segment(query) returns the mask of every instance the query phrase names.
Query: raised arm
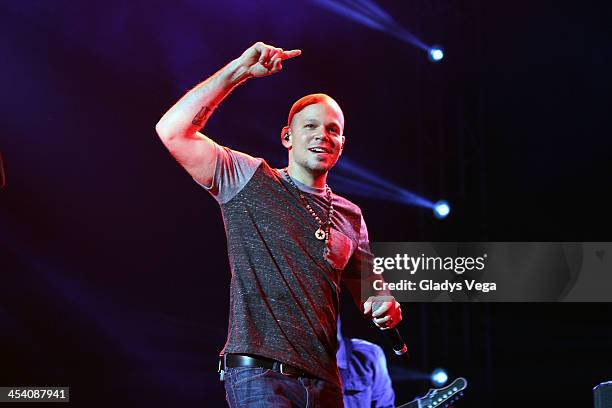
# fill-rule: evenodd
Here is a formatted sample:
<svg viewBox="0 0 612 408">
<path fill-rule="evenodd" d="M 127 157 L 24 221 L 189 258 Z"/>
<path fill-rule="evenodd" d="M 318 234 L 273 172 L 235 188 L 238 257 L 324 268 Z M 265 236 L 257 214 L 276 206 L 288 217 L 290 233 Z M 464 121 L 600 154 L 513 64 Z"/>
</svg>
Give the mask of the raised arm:
<svg viewBox="0 0 612 408">
<path fill-rule="evenodd" d="M 273 74 L 281 70 L 283 60 L 300 55 L 300 50 L 285 51 L 258 41 L 246 50 L 241 56 L 232 61 L 209 78 L 195 87 L 185 95 L 168 110 L 156 125 L 156 131 L 164 144 L 177 161 L 183 166 L 192 177 L 202 184 L 208 186 L 212 181 L 215 163 L 215 148 L 212 140 L 199 132 L 204 126 L 218 104 L 237 86 L 246 80 L 253 77 L 262 77 Z"/>
</svg>

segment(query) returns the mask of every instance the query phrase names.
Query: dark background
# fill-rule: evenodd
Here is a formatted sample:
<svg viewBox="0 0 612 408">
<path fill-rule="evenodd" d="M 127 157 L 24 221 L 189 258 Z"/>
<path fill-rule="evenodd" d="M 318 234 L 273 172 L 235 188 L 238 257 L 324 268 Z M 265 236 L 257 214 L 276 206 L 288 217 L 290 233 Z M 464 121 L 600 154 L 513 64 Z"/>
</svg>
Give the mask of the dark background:
<svg viewBox="0 0 612 408">
<path fill-rule="evenodd" d="M 204 132 L 219 142 L 282 166 L 287 158 L 278 138 L 291 103 L 306 93 L 325 92 L 338 99 L 345 113 L 347 142 L 344 158 L 428 200 L 448 199 L 453 211 L 444 222 L 433 218 L 430 210 L 351 191 L 330 179 L 331 187 L 362 206 L 373 241 L 609 241 L 611 148 L 609 124 L 612 54 L 609 30 L 610 10 L 602 5 L 504 1 L 377 1 L 396 21 L 427 44 L 443 44 L 447 57 L 439 64 L 430 63 L 423 51 L 388 34 L 359 25 L 313 2 L 253 1 L 7 2 L 0 4 L 1 89 L 0 146 L 7 172 L 7 185 L 0 193 L 0 385 L 71 385 L 73 406 L 113 406 L 113 400 L 132 406 L 224 406 L 224 394 L 216 373 L 216 355 L 225 342 L 229 280 L 223 227 L 218 206 L 170 157 L 155 134 L 154 124 L 180 96 L 259 40 L 285 48 L 302 48 L 303 56 L 287 62 L 279 75 L 250 81 L 234 91 L 213 116 Z M 389 355 L 398 405 L 425 393 L 430 384 L 422 376 L 437 367 L 446 367 L 451 378 L 465 376 L 471 383 L 459 407 L 524 406 L 592 406 L 591 387 L 612 377 L 612 307 L 607 304 L 435 304 L 404 304 L 405 320 L 400 327 L 414 357 L 407 368 Z M 386 345 L 384 339 L 355 315 L 355 307 L 344 303 L 347 333 Z"/>
</svg>

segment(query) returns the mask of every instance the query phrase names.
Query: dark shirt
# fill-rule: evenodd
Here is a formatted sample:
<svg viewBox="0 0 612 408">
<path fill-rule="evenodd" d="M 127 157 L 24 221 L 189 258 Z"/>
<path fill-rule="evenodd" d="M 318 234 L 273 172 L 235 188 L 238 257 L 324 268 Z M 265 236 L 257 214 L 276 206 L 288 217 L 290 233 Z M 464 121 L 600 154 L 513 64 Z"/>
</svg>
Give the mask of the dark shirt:
<svg viewBox="0 0 612 408">
<path fill-rule="evenodd" d="M 386 360 L 383 350 L 377 345 L 364 340 L 352 338 L 341 341 L 337 356 L 337 361 L 343 384 L 343 399 L 345 408 L 393 408 L 395 397 L 387 367 Z"/>
<path fill-rule="evenodd" d="M 366 227 L 359 207 L 342 197 L 333 193 L 334 210 L 329 242 L 330 255 L 324 255 L 325 242 L 314 237 L 318 224 L 302 203 L 296 190 L 286 179 L 282 171 L 272 168 L 263 160 L 216 145 L 217 154 L 215 172 L 211 186 L 205 186 L 220 204 L 226 233 L 231 274 L 229 323 L 227 341 L 221 353 L 243 353 L 264 356 L 295 366 L 312 375 L 341 386 L 336 360 L 337 343 L 336 328 L 341 277 L 352 291 L 356 302 L 362 301 L 360 280 L 363 262 L 371 262 L 372 256 L 369 249 Z M 327 220 L 327 203 L 324 190 L 310 187 L 294 180 L 320 218 Z"/>
</svg>

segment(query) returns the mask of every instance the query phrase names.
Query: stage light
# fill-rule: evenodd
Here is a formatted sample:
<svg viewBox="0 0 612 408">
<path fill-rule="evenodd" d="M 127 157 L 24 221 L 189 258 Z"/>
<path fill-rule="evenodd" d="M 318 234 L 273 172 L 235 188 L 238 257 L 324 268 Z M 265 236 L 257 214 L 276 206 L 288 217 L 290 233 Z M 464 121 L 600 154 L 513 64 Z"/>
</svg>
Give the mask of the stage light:
<svg viewBox="0 0 612 408">
<path fill-rule="evenodd" d="M 445 370 L 440 368 L 437 369 L 432 372 L 431 376 L 431 380 L 434 385 L 438 387 L 443 386 L 448 380 L 448 376 Z"/>
<path fill-rule="evenodd" d="M 439 219 L 443 219 L 447 217 L 450 212 L 450 207 L 449 205 L 446 201 L 442 200 L 434 204 L 433 211 L 435 216 Z"/>
<path fill-rule="evenodd" d="M 380 30 L 405 42 L 413 45 L 429 53 L 430 47 L 417 37 L 405 28 L 400 25 L 393 17 L 379 6 L 372 0 L 360 0 L 356 1 L 338 0 L 315 0 L 315 2 L 348 19 L 376 30 Z"/>
<path fill-rule="evenodd" d="M 444 55 L 443 49 L 439 46 L 435 46 L 429 49 L 429 59 L 432 61 L 437 62 L 443 59 Z"/>
</svg>

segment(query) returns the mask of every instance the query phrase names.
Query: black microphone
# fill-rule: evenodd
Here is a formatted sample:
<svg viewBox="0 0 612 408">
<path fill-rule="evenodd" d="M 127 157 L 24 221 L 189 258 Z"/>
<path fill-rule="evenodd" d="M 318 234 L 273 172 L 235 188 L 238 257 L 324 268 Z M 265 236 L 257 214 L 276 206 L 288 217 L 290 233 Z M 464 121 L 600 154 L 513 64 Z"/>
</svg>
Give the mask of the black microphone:
<svg viewBox="0 0 612 408">
<path fill-rule="evenodd" d="M 392 328 L 394 329 L 381 330 L 385 335 L 390 342 L 392 346 L 393 350 L 395 354 L 406 359 L 410 356 L 407 351 L 407 347 L 397 328 Z M 372 313 L 380 307 L 382 307 L 382 302 L 372 302 Z"/>
<path fill-rule="evenodd" d="M 391 344 L 395 354 L 407 358 L 410 356 L 407 352 L 407 347 L 397 328 L 387 330 L 382 330 L 387 337 Z"/>
</svg>

